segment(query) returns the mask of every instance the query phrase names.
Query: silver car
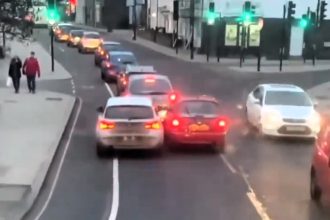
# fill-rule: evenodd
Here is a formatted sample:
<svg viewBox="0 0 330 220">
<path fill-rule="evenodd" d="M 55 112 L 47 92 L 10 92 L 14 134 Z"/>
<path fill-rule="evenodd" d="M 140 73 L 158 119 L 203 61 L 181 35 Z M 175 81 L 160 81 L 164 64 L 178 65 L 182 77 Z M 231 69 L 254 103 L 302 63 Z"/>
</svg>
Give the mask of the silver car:
<svg viewBox="0 0 330 220">
<path fill-rule="evenodd" d="M 128 97 L 117 97 L 109 98 L 105 108 L 101 107 L 98 110 L 100 114 L 96 125 L 97 149 L 98 156 L 102 156 L 107 150 L 116 149 L 152 149 L 159 150 L 163 147 L 164 133 L 163 126 L 161 120 L 157 115 L 152 105 L 152 101 L 146 97 L 139 97 L 132 96 Z"/>
</svg>

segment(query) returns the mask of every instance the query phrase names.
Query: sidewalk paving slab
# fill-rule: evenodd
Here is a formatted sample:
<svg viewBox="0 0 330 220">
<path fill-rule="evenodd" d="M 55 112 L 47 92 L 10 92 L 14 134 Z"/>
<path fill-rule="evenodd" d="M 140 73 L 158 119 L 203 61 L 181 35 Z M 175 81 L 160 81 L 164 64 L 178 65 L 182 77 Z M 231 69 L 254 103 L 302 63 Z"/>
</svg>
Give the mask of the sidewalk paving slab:
<svg viewBox="0 0 330 220">
<path fill-rule="evenodd" d="M 58 93 L 43 91 L 39 91 L 35 94 L 30 94 L 26 92 L 15 94 L 12 89 L 0 89 L 0 191 L 0 219 L 11 220 L 19 219 L 30 207 L 38 194 L 61 139 L 74 107 L 75 98 L 71 96 Z"/>
</svg>

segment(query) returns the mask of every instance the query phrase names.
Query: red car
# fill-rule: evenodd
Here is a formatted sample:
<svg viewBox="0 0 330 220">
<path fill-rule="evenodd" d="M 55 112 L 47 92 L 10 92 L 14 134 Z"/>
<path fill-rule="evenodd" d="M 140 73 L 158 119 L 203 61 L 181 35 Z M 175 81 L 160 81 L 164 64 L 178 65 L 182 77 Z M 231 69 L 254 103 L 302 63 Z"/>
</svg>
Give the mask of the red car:
<svg viewBox="0 0 330 220">
<path fill-rule="evenodd" d="M 327 203 L 330 203 L 330 120 L 323 117 L 323 124 L 317 138 L 314 149 L 310 177 L 310 193 L 311 199 L 317 202 L 324 201 Z"/>
<path fill-rule="evenodd" d="M 171 106 L 167 113 L 166 119 L 164 120 L 165 136 L 165 140 L 170 148 L 171 147 L 180 144 L 203 144 L 209 145 L 217 152 L 225 152 L 225 141 L 228 130 L 228 117 L 221 115 L 219 102 L 215 98 L 206 96 L 197 96 L 199 97 L 179 98 L 177 102 Z"/>
</svg>

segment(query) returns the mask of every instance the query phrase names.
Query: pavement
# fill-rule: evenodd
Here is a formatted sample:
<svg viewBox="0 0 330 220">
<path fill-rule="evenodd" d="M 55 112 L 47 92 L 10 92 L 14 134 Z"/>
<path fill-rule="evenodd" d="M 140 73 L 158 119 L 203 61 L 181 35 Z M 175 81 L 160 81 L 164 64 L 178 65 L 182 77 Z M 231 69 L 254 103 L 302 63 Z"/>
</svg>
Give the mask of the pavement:
<svg viewBox="0 0 330 220">
<path fill-rule="evenodd" d="M 330 80 L 329 70 L 308 72 L 275 74 L 241 74 L 224 66 L 220 66 L 216 69 L 210 69 L 204 64 L 184 61 L 130 41 L 122 35 L 115 32 L 110 34 L 104 32 L 103 39 L 120 41 L 127 48 L 135 53 L 140 64 L 153 65 L 160 73 L 168 75 L 175 87 L 185 94 L 208 94 L 222 100 L 224 110 L 234 122 L 228 137 L 228 152 L 224 155 L 210 154 L 207 150 L 189 149 L 177 152 L 166 152 L 162 158 L 155 157 L 143 152 L 131 152 L 123 153 L 104 159 L 98 159 L 95 153 L 95 143 L 94 130 L 97 117 L 95 109 L 104 103 L 111 96 L 110 90 L 115 92 L 115 85 L 105 84 L 100 80 L 100 70 L 93 65 L 93 55 L 78 54 L 76 49 L 68 48 L 65 44 L 55 43 L 55 54 L 57 59 L 72 75 L 76 93 L 83 101 L 81 112 L 69 143 L 67 152 L 59 157 L 59 161 L 63 160 L 62 166 L 51 166 L 50 173 L 56 173 L 60 170 L 58 178 L 49 178 L 35 205 L 24 219 L 55 220 L 59 219 L 68 220 L 76 219 L 85 220 L 95 219 L 99 220 L 108 219 L 114 220 L 177 219 L 197 220 L 202 219 L 214 220 L 218 219 L 235 220 L 247 219 L 278 220 L 286 219 L 299 220 L 327 220 L 330 216 L 326 210 L 316 206 L 309 198 L 309 174 L 313 143 L 302 141 L 278 140 L 263 139 L 257 136 L 245 125 L 241 106 L 244 102 L 248 93 L 259 83 L 292 83 L 302 87 L 319 100 L 320 111 L 326 111 L 325 98 Z M 48 47 L 48 36 L 46 32 L 39 35 L 38 40 L 44 48 Z M 53 89 L 61 90 L 63 85 L 57 84 Z"/>
<path fill-rule="evenodd" d="M 12 54 L 19 55 L 22 59 L 27 56 L 31 50 L 35 51 L 41 65 L 42 76 L 37 83 L 37 91 L 35 95 L 29 94 L 25 81 L 25 76 L 21 80 L 21 89 L 19 94 L 15 94 L 13 88 L 6 88 L 5 84 L 7 77 L 10 57 L 0 61 L 0 136 L 1 143 L 0 154 L 0 220 L 13 220 L 20 219 L 31 207 L 38 195 L 58 147 L 67 124 L 70 118 L 76 99 L 73 95 L 63 94 L 67 89 L 61 85 L 60 93 L 44 90 L 50 83 L 58 87 L 59 81 L 70 80 L 71 76 L 60 64 L 56 62 L 57 71 L 53 73 L 47 72 L 50 68 L 49 63 L 45 62 L 50 55 L 36 42 L 26 47 L 20 43 L 7 41 L 10 45 Z"/>
</svg>

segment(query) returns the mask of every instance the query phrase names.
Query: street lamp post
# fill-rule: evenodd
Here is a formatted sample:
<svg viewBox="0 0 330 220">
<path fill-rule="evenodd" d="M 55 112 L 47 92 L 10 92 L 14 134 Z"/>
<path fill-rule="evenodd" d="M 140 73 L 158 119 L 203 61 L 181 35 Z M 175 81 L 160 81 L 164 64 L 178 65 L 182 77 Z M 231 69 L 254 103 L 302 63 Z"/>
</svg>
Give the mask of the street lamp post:
<svg viewBox="0 0 330 220">
<path fill-rule="evenodd" d="M 195 0 L 190 0 L 190 22 L 191 34 L 190 51 L 190 57 L 192 61 L 194 58 L 194 29 L 195 23 L 194 25 L 195 21 Z"/>
<path fill-rule="evenodd" d="M 134 0 L 133 13 L 133 21 L 134 19 L 133 24 L 133 38 L 134 42 L 136 40 L 137 30 L 137 21 L 136 8 L 137 2 L 138 1 Z"/>
</svg>

